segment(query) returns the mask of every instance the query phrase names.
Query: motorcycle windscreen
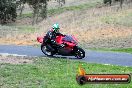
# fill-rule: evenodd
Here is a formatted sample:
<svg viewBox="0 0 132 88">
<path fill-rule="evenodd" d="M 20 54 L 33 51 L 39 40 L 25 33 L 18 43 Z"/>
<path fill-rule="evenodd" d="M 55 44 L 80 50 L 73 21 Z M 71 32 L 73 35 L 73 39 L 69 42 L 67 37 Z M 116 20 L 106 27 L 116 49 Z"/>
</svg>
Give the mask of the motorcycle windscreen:
<svg viewBox="0 0 132 88">
<path fill-rule="evenodd" d="M 74 40 L 73 36 L 69 35 L 67 35 L 61 40 L 64 41 L 74 43 L 76 44 L 77 43 L 75 39 Z"/>
</svg>

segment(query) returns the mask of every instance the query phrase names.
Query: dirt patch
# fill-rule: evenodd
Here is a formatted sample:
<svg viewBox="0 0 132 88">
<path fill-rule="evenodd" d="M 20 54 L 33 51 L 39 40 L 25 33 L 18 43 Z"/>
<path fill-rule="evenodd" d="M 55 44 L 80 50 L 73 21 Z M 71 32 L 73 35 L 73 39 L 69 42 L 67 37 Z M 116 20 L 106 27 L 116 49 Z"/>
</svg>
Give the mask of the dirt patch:
<svg viewBox="0 0 132 88">
<path fill-rule="evenodd" d="M 81 31 L 83 32 L 79 31 L 78 30 L 78 34 L 76 31 L 76 34 L 80 40 L 81 41 L 92 41 L 101 39 L 105 39 L 114 38 L 112 39 L 117 38 L 125 37 L 123 38 L 130 36 L 132 36 L 132 29 L 125 28 L 127 29 L 119 28 L 111 28 L 113 27 L 109 28 L 111 27 L 104 29 L 97 29 L 93 30 Z"/>
<path fill-rule="evenodd" d="M 33 63 L 33 60 L 28 57 L 21 57 L 7 56 L 0 56 L 0 63 L 5 63 L 16 64 L 20 64 Z"/>
<path fill-rule="evenodd" d="M 37 40 L 37 36 L 34 34 L 17 34 L 13 36 L 11 36 L 1 37 L 0 40 L 0 44 L 9 44 L 22 45 L 32 45 L 39 44 L 39 42 L 38 44 L 36 38 Z"/>
<path fill-rule="evenodd" d="M 110 48 L 123 48 L 132 47 L 132 28 L 118 27 L 108 27 L 106 28 L 98 29 L 90 30 L 70 31 L 68 33 L 75 35 L 79 41 L 80 45 L 81 43 L 83 47 L 84 46 L 87 48 L 105 48 L 103 47 Z"/>
<path fill-rule="evenodd" d="M 35 42 L 32 40 L 28 40 L 24 39 L 18 40 L 14 38 L 0 38 L 0 42 L 2 42 L 0 44 L 9 44 L 22 45 L 33 45 L 38 44 L 37 41 Z"/>
</svg>

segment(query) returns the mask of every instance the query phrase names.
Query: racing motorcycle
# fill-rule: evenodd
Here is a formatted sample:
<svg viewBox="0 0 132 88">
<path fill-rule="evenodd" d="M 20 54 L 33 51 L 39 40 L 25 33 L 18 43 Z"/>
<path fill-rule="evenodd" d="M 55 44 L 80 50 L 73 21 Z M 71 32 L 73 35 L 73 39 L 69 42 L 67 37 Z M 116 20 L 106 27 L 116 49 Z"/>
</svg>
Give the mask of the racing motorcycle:
<svg viewBox="0 0 132 88">
<path fill-rule="evenodd" d="M 81 48 L 78 46 L 76 45 L 78 44 L 77 40 L 74 36 L 70 35 L 59 35 L 61 36 L 57 36 L 55 40 L 58 44 L 65 45 L 63 47 L 59 47 L 54 50 L 52 50 L 49 46 L 48 48 L 49 45 L 44 43 L 43 40 L 44 42 L 44 37 L 37 37 L 37 40 L 40 44 L 41 42 L 41 50 L 45 55 L 50 56 L 56 55 L 69 56 L 74 56 L 79 59 L 81 59 L 85 57 L 85 51 Z"/>
</svg>

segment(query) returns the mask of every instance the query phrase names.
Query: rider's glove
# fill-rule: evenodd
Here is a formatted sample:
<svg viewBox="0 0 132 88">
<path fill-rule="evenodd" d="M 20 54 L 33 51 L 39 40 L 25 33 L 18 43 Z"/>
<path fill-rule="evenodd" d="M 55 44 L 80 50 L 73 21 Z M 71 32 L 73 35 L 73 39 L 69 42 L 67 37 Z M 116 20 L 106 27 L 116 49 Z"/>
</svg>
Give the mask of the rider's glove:
<svg viewBox="0 0 132 88">
<path fill-rule="evenodd" d="M 53 40 L 51 40 L 52 44 L 53 44 L 57 43 Z"/>
<path fill-rule="evenodd" d="M 62 49 L 65 45 L 64 44 L 60 44 L 60 46 Z"/>
</svg>

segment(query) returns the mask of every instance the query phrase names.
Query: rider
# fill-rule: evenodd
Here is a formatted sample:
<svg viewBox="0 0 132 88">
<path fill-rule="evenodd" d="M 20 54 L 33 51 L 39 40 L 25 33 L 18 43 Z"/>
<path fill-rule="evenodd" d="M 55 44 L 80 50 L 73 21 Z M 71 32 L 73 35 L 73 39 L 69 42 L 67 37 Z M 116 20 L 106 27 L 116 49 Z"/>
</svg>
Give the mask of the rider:
<svg viewBox="0 0 132 88">
<path fill-rule="evenodd" d="M 50 48 L 53 52 L 54 50 L 53 46 L 65 47 L 64 46 L 63 44 L 59 44 L 55 41 L 56 37 L 57 36 L 62 35 L 64 35 L 60 33 L 59 30 L 60 28 L 58 23 L 54 23 L 56 24 L 53 24 L 52 28 L 49 30 L 44 38 L 44 41 L 47 45 L 49 44 L 50 46 L 47 47 Z M 47 44 L 47 43 L 48 43 L 48 44 Z"/>
</svg>

